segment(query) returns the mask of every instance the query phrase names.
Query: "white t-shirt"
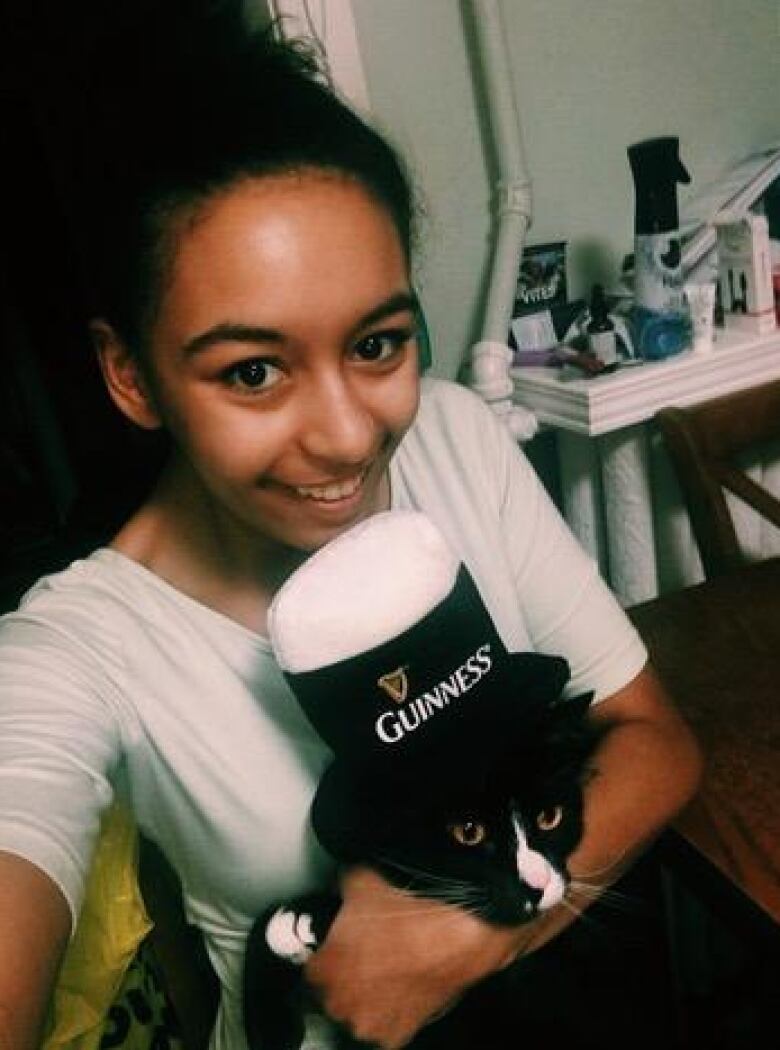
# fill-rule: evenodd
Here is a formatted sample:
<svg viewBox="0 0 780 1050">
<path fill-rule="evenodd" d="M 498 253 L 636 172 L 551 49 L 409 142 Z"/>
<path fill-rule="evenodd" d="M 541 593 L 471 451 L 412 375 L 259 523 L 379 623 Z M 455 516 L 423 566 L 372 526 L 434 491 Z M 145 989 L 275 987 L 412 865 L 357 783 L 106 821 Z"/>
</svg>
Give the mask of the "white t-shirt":
<svg viewBox="0 0 780 1050">
<path fill-rule="evenodd" d="M 213 1044 L 221 1050 L 244 1050 L 240 998 L 244 944 L 253 920 L 269 903 L 321 886 L 332 877 L 332 865 L 312 835 L 307 812 L 318 778 L 330 757 L 296 705 L 274 661 L 266 639 L 192 599 L 118 552 L 104 548 L 35 586 L 18 611 L 0 620 L 0 848 L 23 855 L 43 869 L 62 889 L 75 917 L 101 813 L 116 792 L 130 803 L 142 832 L 158 843 L 181 876 L 189 920 L 200 927 L 224 994 Z M 564 655 L 572 668 L 571 693 L 593 688 L 601 699 L 630 681 L 643 667 L 647 652 L 629 621 L 569 532 L 522 453 L 482 401 L 461 386 L 425 379 L 420 410 L 391 463 L 392 507 L 424 510 L 437 524 L 469 568 L 509 650 L 530 649 Z"/>
</svg>

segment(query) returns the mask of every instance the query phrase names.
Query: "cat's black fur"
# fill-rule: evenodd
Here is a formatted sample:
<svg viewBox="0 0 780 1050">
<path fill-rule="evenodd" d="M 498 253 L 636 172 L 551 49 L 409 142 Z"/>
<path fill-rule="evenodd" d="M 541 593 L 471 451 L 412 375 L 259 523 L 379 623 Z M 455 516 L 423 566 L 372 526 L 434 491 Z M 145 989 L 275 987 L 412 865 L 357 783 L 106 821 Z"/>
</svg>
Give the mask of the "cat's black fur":
<svg viewBox="0 0 780 1050">
<path fill-rule="evenodd" d="M 412 893 L 469 909 L 490 923 L 509 926 L 536 918 L 542 892 L 522 882 L 517 870 L 513 815 L 522 822 L 529 847 L 542 854 L 567 882 L 566 862 L 582 835 L 582 789 L 599 735 L 587 716 L 591 695 L 553 703 L 531 738 L 498 756 L 489 773 L 475 780 L 451 771 L 445 779 L 412 786 L 401 784 L 357 783 L 336 858 L 344 863 L 370 865 L 394 884 Z M 256 921 L 248 942 L 244 980 L 245 1023 L 250 1050 L 298 1050 L 303 1036 L 303 1011 L 312 1008 L 306 997 L 301 966 L 273 953 L 265 937 L 274 908 Z M 499 1012 L 512 1011 L 511 967 L 464 997 L 453 1011 L 418 1036 L 413 1047 L 491 1046 L 484 1027 L 471 1045 L 468 1034 L 483 1013 L 493 1020 Z M 304 914 L 313 918 L 313 943 L 320 944 L 340 906 L 338 895 L 326 894 L 285 904 L 288 919 Z M 339 1046 L 359 1045 L 343 1034 Z"/>
</svg>

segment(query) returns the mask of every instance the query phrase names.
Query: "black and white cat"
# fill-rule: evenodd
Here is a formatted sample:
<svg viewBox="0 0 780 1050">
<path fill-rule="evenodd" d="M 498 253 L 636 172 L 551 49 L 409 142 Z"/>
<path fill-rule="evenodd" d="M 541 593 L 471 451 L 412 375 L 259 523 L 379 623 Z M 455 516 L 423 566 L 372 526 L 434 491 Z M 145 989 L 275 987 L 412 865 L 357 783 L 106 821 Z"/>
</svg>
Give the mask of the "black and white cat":
<svg viewBox="0 0 780 1050">
<path fill-rule="evenodd" d="M 593 772 L 591 760 L 599 735 L 588 715 L 591 694 L 571 699 L 557 699 L 549 705 L 532 735 L 518 745 L 508 746 L 477 780 L 450 775 L 404 791 L 402 782 L 389 787 L 370 778 L 356 785 L 343 826 L 348 829 L 337 843 L 337 859 L 343 863 L 369 865 L 404 891 L 467 909 L 489 923 L 503 925 L 524 924 L 563 901 L 570 881 L 566 863 L 582 836 L 583 785 Z M 298 1050 L 302 1047 L 359 1046 L 342 1031 L 332 1038 L 318 1034 L 323 1024 L 306 993 L 302 966 L 322 941 L 341 904 L 337 895 L 327 894 L 289 902 L 262 915 L 254 925 L 248 942 L 244 984 L 245 1027 L 250 1050 Z M 525 959 L 468 993 L 450 1013 L 423 1031 L 412 1045 L 419 1048 L 489 1047 L 485 1026 L 513 1009 L 512 971 L 529 964 Z M 473 1043 L 469 1034 L 476 1024 L 481 1035 Z"/>
</svg>

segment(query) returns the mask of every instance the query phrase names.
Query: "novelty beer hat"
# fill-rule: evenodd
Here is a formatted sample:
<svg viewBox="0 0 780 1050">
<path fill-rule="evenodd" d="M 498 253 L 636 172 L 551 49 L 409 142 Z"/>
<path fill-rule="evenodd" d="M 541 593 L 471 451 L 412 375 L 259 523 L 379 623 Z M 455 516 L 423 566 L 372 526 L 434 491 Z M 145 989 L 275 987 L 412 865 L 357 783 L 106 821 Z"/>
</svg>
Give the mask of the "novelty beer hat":
<svg viewBox="0 0 780 1050">
<path fill-rule="evenodd" d="M 542 713 L 559 697 L 570 673 L 563 658 L 532 653 L 510 654 L 502 642 L 471 575 L 430 519 L 416 511 L 391 511 L 372 516 L 316 552 L 279 590 L 269 610 L 269 633 L 278 663 L 305 714 L 335 755 L 318 786 L 312 809 L 313 828 L 328 849 L 356 790 L 413 791 L 426 784 L 426 791 L 484 775 L 519 733 L 531 732 Z"/>
</svg>

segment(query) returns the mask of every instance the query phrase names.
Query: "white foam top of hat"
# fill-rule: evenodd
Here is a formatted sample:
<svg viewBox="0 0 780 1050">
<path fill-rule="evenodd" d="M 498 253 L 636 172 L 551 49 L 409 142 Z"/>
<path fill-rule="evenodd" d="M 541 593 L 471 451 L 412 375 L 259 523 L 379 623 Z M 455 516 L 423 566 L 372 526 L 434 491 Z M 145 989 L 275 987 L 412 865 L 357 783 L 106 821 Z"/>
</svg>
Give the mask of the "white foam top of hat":
<svg viewBox="0 0 780 1050">
<path fill-rule="evenodd" d="M 455 582 L 460 562 L 436 526 L 422 512 L 397 510 L 380 513 L 358 524 L 318 550 L 280 587 L 268 611 L 268 631 L 277 660 L 284 671 L 306 672 L 344 660 L 371 649 L 414 625 L 449 593 Z"/>
</svg>

